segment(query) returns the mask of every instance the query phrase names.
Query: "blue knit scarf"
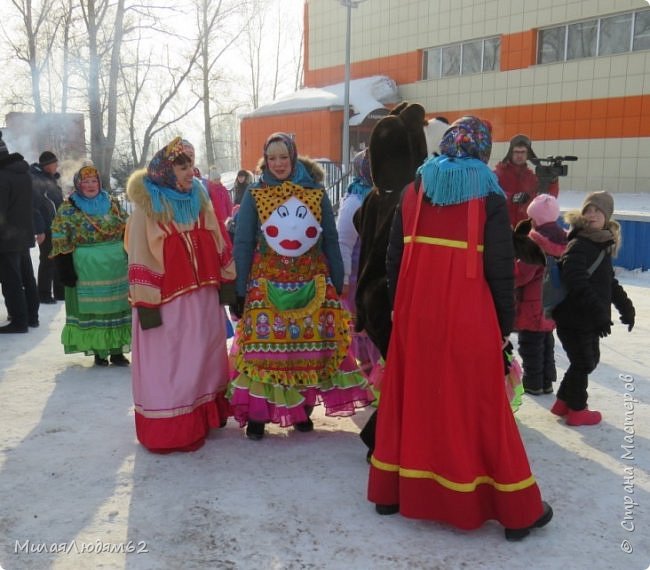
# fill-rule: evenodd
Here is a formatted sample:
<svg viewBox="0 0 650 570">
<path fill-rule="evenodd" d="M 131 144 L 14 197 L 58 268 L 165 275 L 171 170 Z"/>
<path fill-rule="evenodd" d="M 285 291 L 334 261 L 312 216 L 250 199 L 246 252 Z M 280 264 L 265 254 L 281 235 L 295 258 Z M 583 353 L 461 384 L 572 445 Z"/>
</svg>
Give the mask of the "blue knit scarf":
<svg viewBox="0 0 650 570">
<path fill-rule="evenodd" d="M 102 216 L 106 214 L 110 211 L 111 205 L 110 197 L 106 191 L 100 191 L 94 198 L 88 198 L 79 191 L 76 191 L 70 195 L 70 200 L 83 212 L 92 216 Z"/>
<path fill-rule="evenodd" d="M 192 224 L 198 219 L 201 209 L 201 193 L 204 192 L 202 184 L 197 178 L 193 178 L 191 191 L 185 193 L 169 188 L 161 186 L 152 181 L 148 176 L 145 176 L 144 181 L 145 186 L 149 193 L 151 198 L 152 211 L 157 214 L 162 214 L 171 213 L 175 222 L 181 224 Z"/>
<path fill-rule="evenodd" d="M 477 198 L 482 198 L 492 193 L 505 195 L 499 184 L 496 176 L 485 163 L 478 159 L 471 157 L 460 158 L 443 155 L 429 158 L 417 171 L 422 179 L 424 193 L 431 203 L 438 205 L 450 205 L 462 203 Z"/>
</svg>

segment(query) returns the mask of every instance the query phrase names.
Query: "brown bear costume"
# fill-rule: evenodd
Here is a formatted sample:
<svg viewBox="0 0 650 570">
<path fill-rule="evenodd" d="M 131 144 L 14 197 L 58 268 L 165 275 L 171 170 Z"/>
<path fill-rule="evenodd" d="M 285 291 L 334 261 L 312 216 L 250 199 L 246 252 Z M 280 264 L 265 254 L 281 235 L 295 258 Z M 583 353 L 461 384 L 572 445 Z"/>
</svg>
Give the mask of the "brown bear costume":
<svg viewBox="0 0 650 570">
<path fill-rule="evenodd" d="M 374 187 L 354 216 L 354 222 L 360 238 L 360 254 L 356 298 L 357 319 L 355 327 L 358 332 L 364 331 L 377 347 L 384 359 L 387 354 L 391 330 L 391 309 L 387 283 L 386 256 L 392 220 L 404 187 L 414 180 L 417 169 L 428 157 L 427 142 L 424 129 L 428 123 L 425 117 L 425 110 L 421 105 L 404 102 L 377 123 L 372 132 L 369 143 L 370 166 Z M 359 435 L 369 449 L 369 457 L 374 447 L 376 415 L 375 411 Z"/>
</svg>

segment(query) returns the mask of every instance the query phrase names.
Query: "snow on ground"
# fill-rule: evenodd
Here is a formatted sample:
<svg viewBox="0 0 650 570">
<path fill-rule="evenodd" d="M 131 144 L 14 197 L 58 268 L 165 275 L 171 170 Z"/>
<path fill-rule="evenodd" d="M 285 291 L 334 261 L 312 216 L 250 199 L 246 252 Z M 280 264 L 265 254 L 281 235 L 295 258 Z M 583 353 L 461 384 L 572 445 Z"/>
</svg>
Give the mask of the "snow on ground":
<svg viewBox="0 0 650 570">
<path fill-rule="evenodd" d="M 506 543 L 501 526 L 492 522 L 473 532 L 462 532 L 437 523 L 405 519 L 399 515 L 379 517 L 365 497 L 368 467 L 358 432 L 371 410 L 347 419 L 326 418 L 317 408 L 314 433 L 304 434 L 272 427 L 263 441 L 249 442 L 232 418 L 225 429 L 213 431 L 204 447 L 195 453 L 163 456 L 148 453 L 135 441 L 129 370 L 118 368 L 94 369 L 91 357 L 64 355 L 58 338 L 65 319 L 63 303 L 41 307 L 41 326 L 24 335 L 4 335 L 0 342 L 0 567 L 7 569 L 307 569 L 532 569 L 553 570 L 646 569 L 650 563 L 650 273 L 619 271 L 619 277 L 637 307 L 637 324 L 631 334 L 619 323 L 602 343 L 602 362 L 591 378 L 590 404 L 605 415 L 601 426 L 570 428 L 549 412 L 553 396 L 526 397 L 516 417 L 544 498 L 554 506 L 554 520 L 521 543 Z M 556 349 L 560 376 L 568 364 L 561 348 Z"/>
</svg>

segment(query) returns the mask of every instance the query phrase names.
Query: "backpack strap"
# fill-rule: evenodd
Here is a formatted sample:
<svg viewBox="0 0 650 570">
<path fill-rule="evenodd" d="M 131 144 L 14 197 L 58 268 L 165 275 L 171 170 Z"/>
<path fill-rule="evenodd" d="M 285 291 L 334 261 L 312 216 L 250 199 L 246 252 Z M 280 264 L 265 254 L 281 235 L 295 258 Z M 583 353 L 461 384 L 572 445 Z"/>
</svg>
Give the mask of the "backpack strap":
<svg viewBox="0 0 650 570">
<path fill-rule="evenodd" d="M 602 249 L 599 254 L 595 261 L 592 264 L 587 270 L 588 275 L 591 276 L 602 262 L 605 256 L 605 251 L 606 250 Z"/>
</svg>

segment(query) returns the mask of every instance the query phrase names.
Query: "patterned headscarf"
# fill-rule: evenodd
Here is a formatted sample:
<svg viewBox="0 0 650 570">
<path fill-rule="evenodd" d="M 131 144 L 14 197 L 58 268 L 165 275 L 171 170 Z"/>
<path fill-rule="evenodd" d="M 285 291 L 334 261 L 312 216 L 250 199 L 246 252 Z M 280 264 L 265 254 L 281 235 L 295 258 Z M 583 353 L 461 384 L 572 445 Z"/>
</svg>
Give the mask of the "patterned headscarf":
<svg viewBox="0 0 650 570">
<path fill-rule="evenodd" d="M 292 173 L 295 168 L 298 154 L 296 145 L 292 137 L 286 133 L 280 132 L 276 132 L 269 136 L 264 145 L 263 152 L 265 164 L 266 164 L 268 159 L 267 152 L 270 145 L 275 142 L 280 142 L 284 144 L 288 151 L 292 168 Z"/>
<path fill-rule="evenodd" d="M 87 165 L 79 169 L 73 176 L 73 184 L 75 191 L 71 194 L 69 199 L 81 210 L 87 214 L 92 215 L 104 215 L 110 210 L 111 206 L 110 198 L 107 192 L 102 190 L 101 178 L 98 170 L 93 165 Z M 81 188 L 81 182 L 89 178 L 97 178 L 99 185 L 99 191 L 97 195 L 91 198 L 86 197 Z"/>
<path fill-rule="evenodd" d="M 173 162 L 181 156 L 185 156 L 189 159 L 186 155 L 181 137 L 176 137 L 162 149 L 156 153 L 150 162 L 147 168 L 147 176 L 154 182 L 161 186 L 177 190 L 177 179 L 173 169 Z"/>
<path fill-rule="evenodd" d="M 471 157 L 480 159 L 482 162 L 487 163 L 490 157 L 492 144 L 491 137 L 491 126 L 488 121 L 484 121 L 472 116 L 464 116 L 453 122 L 442 138 L 440 145 L 440 151 L 442 155 L 460 158 Z"/>
<path fill-rule="evenodd" d="M 368 186 L 373 187 L 368 151 L 367 149 L 356 154 L 353 160 L 353 168 L 354 176 L 360 178 L 362 182 Z"/>
<path fill-rule="evenodd" d="M 96 177 L 99 183 L 99 187 L 100 191 L 102 190 L 101 182 L 101 178 L 99 172 L 94 166 L 90 165 L 81 168 L 74 174 L 73 179 L 73 185 L 75 189 L 78 193 L 82 193 L 81 186 L 81 180 Z"/>
</svg>

